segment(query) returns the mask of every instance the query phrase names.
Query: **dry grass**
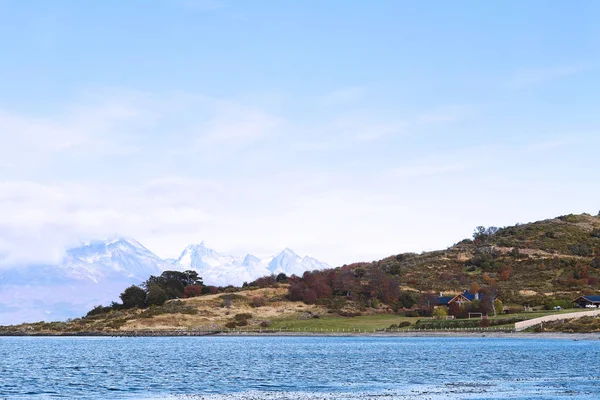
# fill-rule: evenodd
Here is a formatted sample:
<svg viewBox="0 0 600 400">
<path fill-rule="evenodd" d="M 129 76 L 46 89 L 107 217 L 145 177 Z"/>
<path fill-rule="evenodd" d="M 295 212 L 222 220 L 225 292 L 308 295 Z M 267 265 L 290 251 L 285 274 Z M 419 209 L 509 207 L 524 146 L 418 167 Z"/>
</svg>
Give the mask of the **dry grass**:
<svg viewBox="0 0 600 400">
<path fill-rule="evenodd" d="M 236 314 L 249 313 L 253 317 L 248 321 L 250 325 L 258 325 L 260 322 L 283 318 L 293 318 L 304 313 L 325 314 L 327 310 L 323 306 L 312 305 L 284 300 L 287 290 L 287 286 L 283 285 L 277 288 L 268 288 L 236 292 L 231 294 L 231 302 L 228 308 L 225 300 L 226 294 L 209 295 L 180 300 L 186 305 L 197 309 L 198 313 L 194 315 L 184 314 L 164 314 L 155 316 L 151 318 L 131 318 L 122 326 L 121 330 L 163 330 L 186 329 L 211 329 L 223 327 L 227 322 L 231 321 Z M 267 301 L 266 306 L 256 307 L 251 307 L 251 299 L 256 296 L 263 296 Z"/>
</svg>

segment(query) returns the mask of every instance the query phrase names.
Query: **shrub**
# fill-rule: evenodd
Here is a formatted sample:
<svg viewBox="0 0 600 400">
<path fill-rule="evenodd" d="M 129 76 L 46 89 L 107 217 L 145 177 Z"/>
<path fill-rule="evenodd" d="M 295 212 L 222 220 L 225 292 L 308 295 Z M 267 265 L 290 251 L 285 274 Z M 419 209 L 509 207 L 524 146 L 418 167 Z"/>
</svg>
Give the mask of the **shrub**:
<svg viewBox="0 0 600 400">
<path fill-rule="evenodd" d="M 545 308 L 548 310 L 552 310 L 556 307 L 560 307 L 564 309 L 571 308 L 573 307 L 573 303 L 571 301 L 567 300 L 553 300 L 545 303 Z"/>
<path fill-rule="evenodd" d="M 404 316 L 409 317 L 418 317 L 420 316 L 418 312 L 415 310 L 409 310 L 405 312 L 404 311 Z"/>
<path fill-rule="evenodd" d="M 592 247 L 587 244 L 583 243 L 576 245 L 572 245 L 568 248 L 572 255 L 578 256 L 587 257 L 592 255 Z"/>
<path fill-rule="evenodd" d="M 433 313 L 433 316 L 437 319 L 444 319 L 447 317 L 448 313 L 448 309 L 444 306 L 438 306 L 440 307 L 436 307 Z"/>
<path fill-rule="evenodd" d="M 86 314 L 86 318 L 88 317 L 95 316 L 107 313 L 111 311 L 112 309 L 112 307 L 104 307 L 100 305 L 99 305 L 95 307 Z"/>
<path fill-rule="evenodd" d="M 107 328 L 115 329 L 119 329 L 126 323 L 126 319 L 124 318 L 120 319 L 116 319 L 109 322 L 106 325 Z"/>
<path fill-rule="evenodd" d="M 265 306 L 267 303 L 267 299 L 263 296 L 255 296 L 251 298 L 250 302 L 251 306 L 258 308 L 259 307 Z"/>
<path fill-rule="evenodd" d="M 357 311 L 342 311 L 337 314 L 343 317 L 354 317 L 361 316 L 362 314 L 361 312 Z"/>
<path fill-rule="evenodd" d="M 409 321 L 403 321 L 398 324 L 399 329 L 400 328 L 407 327 L 411 325 L 411 322 Z"/>
<path fill-rule="evenodd" d="M 485 317 L 479 321 L 479 326 L 482 327 L 486 328 L 491 326 L 491 323 L 489 318 Z"/>
<path fill-rule="evenodd" d="M 200 285 L 189 285 L 184 288 L 184 297 L 187 298 L 200 296 L 202 293 L 202 288 L 204 288 Z"/>
<path fill-rule="evenodd" d="M 234 319 L 235 321 L 239 321 L 243 320 L 252 319 L 252 314 L 248 313 L 242 313 L 234 315 Z"/>
<path fill-rule="evenodd" d="M 265 328 L 270 326 L 270 322 L 268 321 L 263 321 L 260 323 L 260 327 L 261 327 Z"/>
<path fill-rule="evenodd" d="M 236 322 L 232 321 L 228 322 L 225 325 L 226 328 L 232 329 L 236 327 Z"/>
</svg>

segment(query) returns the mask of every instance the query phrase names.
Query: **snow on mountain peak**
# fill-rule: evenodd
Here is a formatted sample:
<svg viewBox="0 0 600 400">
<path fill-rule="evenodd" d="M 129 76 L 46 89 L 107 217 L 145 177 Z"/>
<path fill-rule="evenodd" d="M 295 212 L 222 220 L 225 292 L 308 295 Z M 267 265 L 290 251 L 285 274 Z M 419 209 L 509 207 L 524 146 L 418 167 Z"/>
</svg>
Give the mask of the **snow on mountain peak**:
<svg viewBox="0 0 600 400">
<path fill-rule="evenodd" d="M 108 240 L 96 240 L 88 242 L 78 247 L 67 250 L 63 259 L 58 265 L 34 265 L 3 269 L 3 274 L 0 280 L 0 292 L 12 289 L 12 295 L 0 298 L 0 317 L 2 317 L 2 305 L 8 301 L 12 307 L 23 307 L 19 297 L 23 287 L 37 287 L 39 304 L 43 304 L 43 308 L 52 311 L 55 317 L 68 318 L 80 316 L 97 304 L 104 304 L 116 300 L 121 292 L 128 286 L 134 284 L 139 285 L 151 275 L 158 275 L 167 270 L 184 270 L 191 269 L 197 271 L 206 284 L 222 286 L 232 285 L 241 286 L 243 282 L 250 282 L 267 275 L 282 273 L 301 276 L 305 271 L 330 267 L 310 257 L 301 258 L 292 250 L 287 248 L 272 257 L 260 258 L 251 254 L 241 257 L 222 254 L 208 247 L 204 242 L 187 246 L 178 259 L 163 260 L 134 239 L 128 238 L 112 238 Z M 57 291 L 66 294 L 58 304 L 50 294 Z"/>
<path fill-rule="evenodd" d="M 187 246 L 176 261 L 171 262 L 175 267 L 182 270 L 189 269 L 196 270 L 207 284 L 223 286 L 230 285 L 240 285 L 244 282 L 249 282 L 266 275 L 284 273 L 289 276 L 294 275 L 300 276 L 306 271 L 326 268 L 328 265 L 310 257 L 302 258 L 288 247 L 274 256 L 262 259 L 251 254 L 241 257 L 222 254 L 206 246 L 205 242 L 200 243 Z"/>
<path fill-rule="evenodd" d="M 77 276 L 81 275 L 89 277 L 93 276 L 95 280 L 111 275 L 118 275 L 129 280 L 144 280 L 151 274 L 159 274 L 169 265 L 134 239 L 118 238 L 104 241 L 92 241 L 79 247 L 67 250 L 65 259 L 61 262 L 61 267 L 72 275 Z"/>
</svg>

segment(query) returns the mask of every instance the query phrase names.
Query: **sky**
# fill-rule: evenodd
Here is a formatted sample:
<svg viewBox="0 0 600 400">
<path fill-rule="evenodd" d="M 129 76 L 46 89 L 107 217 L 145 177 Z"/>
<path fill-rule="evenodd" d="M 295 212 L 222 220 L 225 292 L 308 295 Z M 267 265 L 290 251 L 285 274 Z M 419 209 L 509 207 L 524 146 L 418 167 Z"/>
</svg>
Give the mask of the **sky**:
<svg viewBox="0 0 600 400">
<path fill-rule="evenodd" d="M 176 257 L 188 244 L 202 242 L 224 253 L 267 255 L 288 247 L 334 265 L 379 259 L 396 253 L 444 248 L 470 236 L 477 225 L 505 226 L 574 213 L 600 211 L 600 26 L 598 1 L 347 1 L 143 0 L 90 2 L 33 0 L 27 2 L 0 0 L 0 256 L 2 265 L 58 261 L 66 248 L 91 240 L 122 236 L 135 238 L 161 257 Z"/>
</svg>

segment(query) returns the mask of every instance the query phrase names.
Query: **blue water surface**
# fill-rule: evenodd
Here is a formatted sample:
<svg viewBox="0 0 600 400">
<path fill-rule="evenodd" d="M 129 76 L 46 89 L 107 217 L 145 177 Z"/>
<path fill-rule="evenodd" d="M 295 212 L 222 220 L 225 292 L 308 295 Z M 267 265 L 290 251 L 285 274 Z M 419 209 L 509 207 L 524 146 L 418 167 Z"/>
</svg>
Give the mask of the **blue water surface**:
<svg viewBox="0 0 600 400">
<path fill-rule="evenodd" d="M 0 399 L 305 399 L 356 399 L 360 398 L 411 399 L 600 399 L 600 341 L 582 341 L 535 339 L 346 337 L 197 337 L 151 338 L 66 337 L 54 338 L 8 337 L 0 339 Z"/>
</svg>

